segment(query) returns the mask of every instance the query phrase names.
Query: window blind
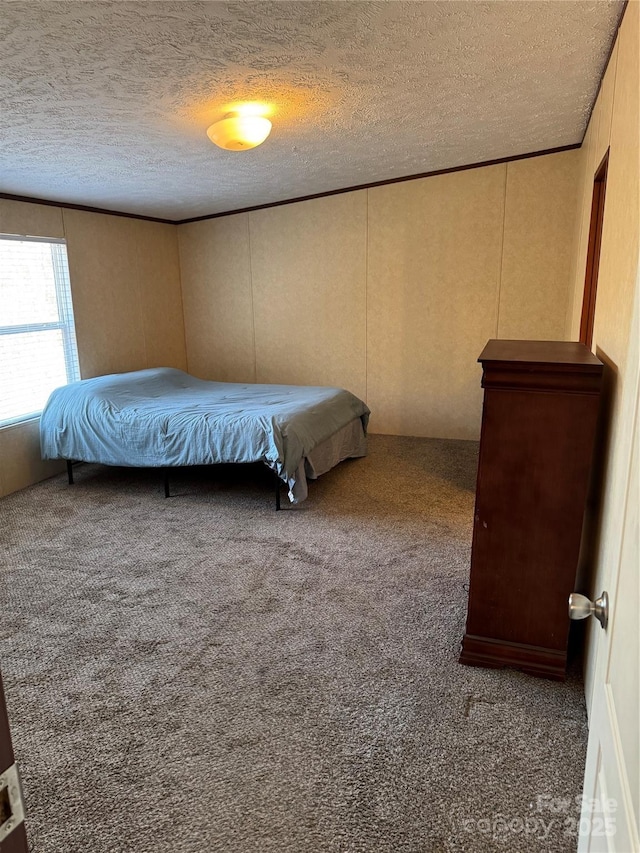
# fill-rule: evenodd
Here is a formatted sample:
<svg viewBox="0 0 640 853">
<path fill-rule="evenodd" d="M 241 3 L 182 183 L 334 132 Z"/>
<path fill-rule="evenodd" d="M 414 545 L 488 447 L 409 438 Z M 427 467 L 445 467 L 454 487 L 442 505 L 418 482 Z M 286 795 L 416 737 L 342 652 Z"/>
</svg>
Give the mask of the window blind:
<svg viewBox="0 0 640 853">
<path fill-rule="evenodd" d="M 33 417 L 41 412 L 52 390 L 80 378 L 66 248 L 65 241 L 0 235 L 0 426 Z"/>
</svg>

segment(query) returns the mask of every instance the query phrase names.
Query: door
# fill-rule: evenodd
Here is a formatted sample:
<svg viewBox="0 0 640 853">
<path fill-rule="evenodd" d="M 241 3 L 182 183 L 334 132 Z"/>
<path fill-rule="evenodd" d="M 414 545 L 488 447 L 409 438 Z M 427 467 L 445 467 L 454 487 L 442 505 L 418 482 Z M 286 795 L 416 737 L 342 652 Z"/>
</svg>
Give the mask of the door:
<svg viewBox="0 0 640 853">
<path fill-rule="evenodd" d="M 618 555 L 609 567 L 604 586 L 610 596 L 610 620 L 606 631 L 597 630 L 596 660 L 582 810 L 579 832 L 579 853 L 633 853 L 640 850 L 639 832 L 640 816 L 640 754 L 639 683 L 640 661 L 638 622 L 640 559 L 639 536 L 640 490 L 640 429 L 639 416 L 640 374 L 640 294 L 637 287 L 628 357 L 628 375 L 621 403 L 621 422 L 629 425 L 630 441 L 626 442 L 621 467 L 622 509 L 619 540 L 609 552 Z"/>
<path fill-rule="evenodd" d="M 0 853 L 24 853 L 28 850 L 22 810 L 22 800 L 17 772 L 15 765 L 1 675 L 0 676 Z"/>
</svg>

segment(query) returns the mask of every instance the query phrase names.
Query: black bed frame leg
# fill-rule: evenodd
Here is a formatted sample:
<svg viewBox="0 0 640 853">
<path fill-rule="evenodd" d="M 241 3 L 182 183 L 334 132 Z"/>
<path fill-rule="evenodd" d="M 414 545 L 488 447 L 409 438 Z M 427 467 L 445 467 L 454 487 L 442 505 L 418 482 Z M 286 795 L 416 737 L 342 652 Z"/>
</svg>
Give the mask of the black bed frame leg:
<svg viewBox="0 0 640 853">
<path fill-rule="evenodd" d="M 66 460 L 67 471 L 68 477 L 68 481 L 69 485 L 73 485 L 74 483 L 72 464 L 72 460 Z"/>
<path fill-rule="evenodd" d="M 164 492 L 165 498 L 170 498 L 169 478 L 169 474 L 168 469 L 163 469 L 163 474 Z"/>
<path fill-rule="evenodd" d="M 280 479 L 276 474 L 275 483 L 276 509 L 276 511 L 280 511 L 281 507 L 280 490 L 281 483 Z"/>
</svg>

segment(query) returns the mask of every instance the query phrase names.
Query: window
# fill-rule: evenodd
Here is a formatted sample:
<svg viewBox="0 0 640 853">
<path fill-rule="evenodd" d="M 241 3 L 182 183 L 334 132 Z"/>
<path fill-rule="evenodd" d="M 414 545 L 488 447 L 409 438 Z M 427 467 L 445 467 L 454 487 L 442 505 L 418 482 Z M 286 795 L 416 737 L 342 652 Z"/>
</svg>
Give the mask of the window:
<svg viewBox="0 0 640 853">
<path fill-rule="evenodd" d="M 18 237 L 2 235 L 0 239 L 0 426 L 34 417 L 41 412 L 52 390 L 80 378 L 65 241 L 60 240 Z"/>
</svg>

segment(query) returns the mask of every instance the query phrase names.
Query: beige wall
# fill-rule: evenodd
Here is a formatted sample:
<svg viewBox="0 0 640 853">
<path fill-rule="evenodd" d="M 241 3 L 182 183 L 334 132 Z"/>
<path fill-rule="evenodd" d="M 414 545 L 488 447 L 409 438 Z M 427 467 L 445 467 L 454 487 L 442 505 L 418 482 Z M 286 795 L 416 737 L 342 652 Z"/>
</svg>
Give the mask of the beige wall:
<svg viewBox="0 0 640 853">
<path fill-rule="evenodd" d="M 568 247 L 572 238 L 577 152 L 562 153 L 180 226 L 0 199 L 0 233 L 66 237 L 82 377 L 163 364 L 185 368 L 199 376 L 224 380 L 341 385 L 366 399 L 373 409 L 373 431 L 464 438 L 477 438 L 481 403 L 477 355 L 489 336 L 560 337 L 561 311 L 567 303 Z M 60 467 L 40 461 L 36 421 L 0 429 L 0 494 L 6 494 L 52 474 Z"/>
<path fill-rule="evenodd" d="M 593 349 L 605 362 L 613 393 L 610 407 L 609 440 L 603 463 L 604 473 L 600 535 L 595 554 L 589 555 L 592 566 L 592 595 L 609 586 L 619 563 L 621 531 L 631 454 L 633 417 L 638 369 L 638 310 L 633 311 L 634 299 L 639 299 L 640 209 L 640 4 L 633 0 L 628 6 L 580 154 L 578 195 L 577 244 L 573 287 L 570 295 L 567 322 L 567 337 L 578 340 L 594 175 L 609 147 L 609 162 L 597 294 Z M 632 719 L 619 715 L 623 753 L 638 755 L 637 703 Z M 599 628 L 590 627 L 585 676 L 588 708 L 592 700 Z M 625 659 L 611 661 L 612 672 L 623 672 L 638 659 L 638 625 L 636 612 L 635 636 L 629 636 L 628 643 L 616 645 Z M 628 701 L 629 678 L 619 677 L 611 683 L 612 702 L 622 710 Z M 612 607 L 634 593 L 631 588 L 618 587 Z M 627 768 L 637 793 L 640 788 L 638 764 Z M 629 493 L 636 516 L 639 510 L 640 495 Z M 637 819 L 640 823 L 639 805 L 636 798 Z"/>
<path fill-rule="evenodd" d="M 186 366 L 178 252 L 175 226 L 121 217 L 64 209 L 63 216 L 67 246 L 82 378 L 161 365 L 182 368 Z"/>
<path fill-rule="evenodd" d="M 476 358 L 489 337 L 551 339 L 564 337 L 566 307 L 569 298 L 579 155 L 571 151 L 327 197 L 178 227 L 189 369 L 200 377 L 225 380 L 343 385 L 367 400 L 373 412 L 370 428 L 377 432 L 459 438 L 478 438 L 482 394 Z"/>
<path fill-rule="evenodd" d="M 62 209 L 58 207 L 0 200 L 0 233 L 66 238 L 81 372 L 82 377 L 162 365 L 185 368 L 186 364 L 176 226 L 122 217 Z M 37 420 L 0 429 L 0 495 L 9 493 L 51 475 L 61 468 L 58 463 L 43 463 L 40 459 Z"/>
<path fill-rule="evenodd" d="M 180 265 L 182 279 L 189 283 L 183 290 L 184 323 L 190 330 L 190 342 L 188 350 L 188 364 L 190 372 L 202 378 L 216 378 L 220 381 L 254 382 L 256 378 L 248 220 L 246 213 L 217 220 L 217 227 L 212 230 L 208 221 L 193 224 L 179 228 Z M 211 374 L 210 364 L 216 364 L 215 377 Z"/>
<path fill-rule="evenodd" d="M 367 353 L 368 397 L 374 430 L 387 433 L 462 438 L 476 438 L 481 404 L 477 358 L 488 338 L 496 337 L 500 282 L 506 166 L 500 165 L 370 189 L 367 294 Z"/>
<path fill-rule="evenodd" d="M 363 397 L 366 393 L 365 338 L 367 193 L 362 191 L 308 201 L 301 212 L 299 205 L 290 205 L 249 214 L 251 261 L 257 382 L 344 386 Z"/>
</svg>

